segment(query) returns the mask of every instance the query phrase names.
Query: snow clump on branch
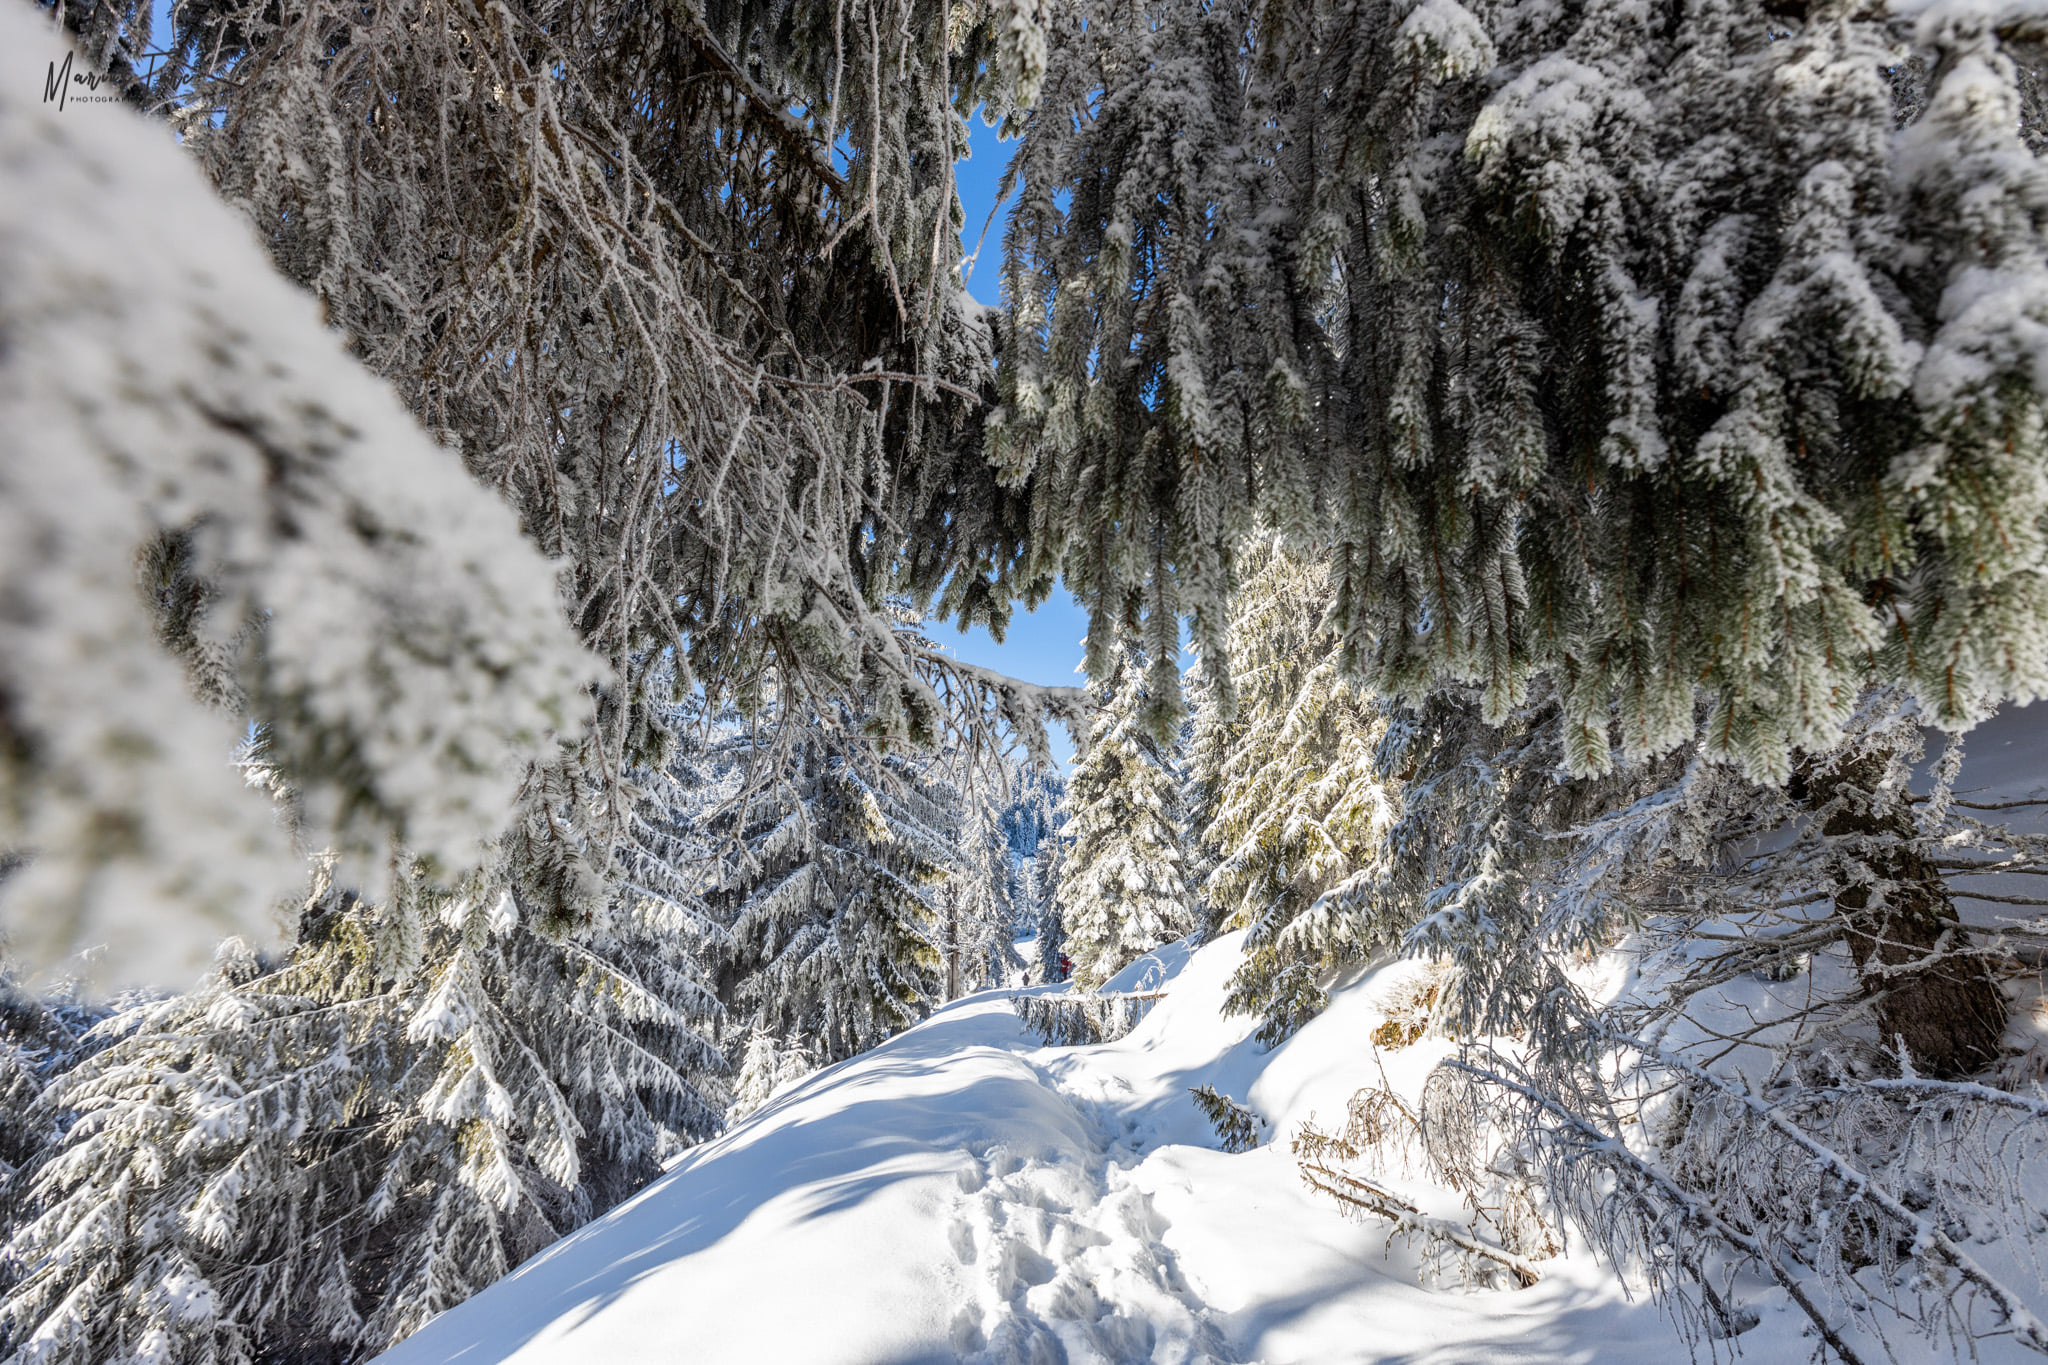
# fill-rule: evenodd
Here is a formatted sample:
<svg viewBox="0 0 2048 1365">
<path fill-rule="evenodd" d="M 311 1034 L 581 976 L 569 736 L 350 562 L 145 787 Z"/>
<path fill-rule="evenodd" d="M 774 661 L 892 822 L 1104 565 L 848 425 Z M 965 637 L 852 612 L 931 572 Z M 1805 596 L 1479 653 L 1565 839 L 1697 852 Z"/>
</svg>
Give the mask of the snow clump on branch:
<svg viewBox="0 0 2048 1365">
<path fill-rule="evenodd" d="M 266 794 L 248 789 L 230 759 L 248 724 L 259 723 L 299 799 L 305 841 L 338 849 L 373 883 L 399 847 L 458 871 L 509 817 L 524 754 L 583 724 L 584 692 L 599 670 L 561 621 L 551 567 L 522 540 L 513 513 L 421 432 L 387 388 L 348 357 L 308 299 L 278 277 L 245 226 L 161 132 L 114 106 L 57 107 L 21 86 L 0 91 L 0 613 L 0 852 L 14 867 L 0 882 L 0 910 L 19 950 L 36 963 L 106 942 L 100 970 L 111 979 L 168 979 L 192 971 L 228 931 L 270 940 L 269 911 L 304 875 Z M 0 18 L 0 46 L 62 57 L 61 39 L 39 17 L 13 8 Z"/>
</svg>

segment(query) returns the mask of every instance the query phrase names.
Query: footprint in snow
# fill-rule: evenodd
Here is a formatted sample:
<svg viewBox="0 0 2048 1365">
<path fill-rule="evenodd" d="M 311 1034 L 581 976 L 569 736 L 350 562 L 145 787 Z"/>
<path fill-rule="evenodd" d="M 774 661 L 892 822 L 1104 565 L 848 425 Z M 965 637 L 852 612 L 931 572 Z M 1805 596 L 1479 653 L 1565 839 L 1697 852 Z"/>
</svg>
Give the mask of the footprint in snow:
<svg viewBox="0 0 2048 1365">
<path fill-rule="evenodd" d="M 994 1149 L 959 1180 L 963 1192 L 951 1223 L 952 1246 L 962 1266 L 974 1270 L 967 1289 L 973 1300 L 956 1314 L 950 1336 L 956 1354 L 979 1365 L 1218 1365 L 1237 1360 L 1206 1306 L 1195 1296 L 1162 1238 L 1166 1222 L 1113 1163 L 1092 1171 L 1075 1162 L 1028 1162 Z"/>
</svg>

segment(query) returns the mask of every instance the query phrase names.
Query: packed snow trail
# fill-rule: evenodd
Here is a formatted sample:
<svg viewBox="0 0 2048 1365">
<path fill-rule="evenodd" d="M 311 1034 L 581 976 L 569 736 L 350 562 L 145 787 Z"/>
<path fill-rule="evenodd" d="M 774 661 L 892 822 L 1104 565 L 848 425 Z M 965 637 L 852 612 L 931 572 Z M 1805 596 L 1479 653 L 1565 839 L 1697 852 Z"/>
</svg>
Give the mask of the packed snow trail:
<svg viewBox="0 0 2048 1365">
<path fill-rule="evenodd" d="M 968 998 L 873 1052 L 810 1077 L 719 1139 L 692 1150 L 646 1191 L 437 1320 L 382 1358 L 389 1365 L 632 1365 L 653 1361 L 1027 1365 L 1382 1362 L 1403 1365 L 1677 1365 L 1686 1350 L 1652 1304 L 1630 1302 L 1604 1268 L 1577 1254 L 1546 1263 L 1544 1280 L 1531 1290 L 1469 1293 L 1418 1286 L 1415 1255 L 1376 1224 L 1352 1224 L 1302 1187 L 1284 1139 L 1311 1112 L 1338 1117 L 1353 1090 L 1380 1077 L 1367 1036 L 1407 965 L 1388 966 L 1334 990 L 1332 1007 L 1281 1048 L 1263 1053 L 1248 1036 L 1254 1021 L 1221 1014 L 1224 984 L 1241 957 L 1237 934 L 1191 955 L 1176 945 L 1138 964 L 1114 987 L 1169 986 L 1169 994 L 1127 1039 L 1090 1048 L 1038 1049 L 998 993 Z M 1239 1156 L 1223 1154 L 1186 1092 L 1204 1082 L 1261 1112 L 1277 1140 Z M 1740 1342 L 1749 1360 L 1805 1360 L 1812 1348 L 1775 1294 L 1750 1295 L 1765 1322 Z M 1441 1051 L 1422 1045 L 1382 1055 L 1394 1084 L 1410 1087 Z"/>
</svg>

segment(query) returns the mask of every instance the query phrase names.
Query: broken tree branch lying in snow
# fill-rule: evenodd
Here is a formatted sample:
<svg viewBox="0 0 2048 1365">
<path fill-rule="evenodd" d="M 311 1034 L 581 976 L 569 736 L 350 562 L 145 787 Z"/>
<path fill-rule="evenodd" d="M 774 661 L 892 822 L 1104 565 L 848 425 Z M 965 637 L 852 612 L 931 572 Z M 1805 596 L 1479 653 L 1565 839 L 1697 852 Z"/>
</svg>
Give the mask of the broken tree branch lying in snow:
<svg viewBox="0 0 2048 1365">
<path fill-rule="evenodd" d="M 1636 1258 L 1656 1291 L 1671 1288 L 1672 1269 L 1682 1269 L 1704 1296 L 1713 1315 L 1709 1335 L 1734 1335 L 1755 1323 L 1749 1310 L 1732 1310 L 1713 1289 L 1703 1270 L 1698 1243 L 1682 1245 L 1673 1232 L 1705 1233 L 1748 1257 L 1786 1292 L 1845 1365 L 1862 1365 L 1861 1357 L 1843 1340 L 1836 1324 L 1807 1293 L 1768 1240 L 1735 1227 L 1708 1203 L 1584 1118 L 1539 1089 L 1456 1059 L 1441 1063 L 1440 1070 L 1463 1073 L 1469 1079 L 1507 1091 L 1557 1123 L 1552 1135 L 1563 1135 L 1571 1152 L 1566 1161 L 1590 1160 L 1607 1178 L 1608 1196 L 1601 1204 L 1604 1216 L 1592 1230 L 1603 1251 L 1613 1258 L 1620 1245 L 1632 1240 L 1641 1251 L 1652 1247 L 1651 1236 L 1662 1232 L 1661 1258 Z"/>
<path fill-rule="evenodd" d="M 1730 1309 L 1710 1283 L 1708 1271 L 1729 1254 L 1777 1282 L 1839 1359 L 1854 1365 L 1862 1359 L 1845 1338 L 1856 1319 L 1829 1312 L 1829 1305 L 1887 1305 L 1909 1326 L 1962 1343 L 1985 1335 L 1969 1318 L 1973 1300 L 1993 1309 L 2003 1330 L 2032 1350 L 2048 1353 L 2048 1335 L 2028 1305 L 1973 1258 L 1940 1224 L 1951 1216 L 2033 1216 L 2015 1180 L 1996 1177 L 2039 1144 L 2021 1130 L 2044 1116 L 2034 1103 L 1980 1087 L 1907 1079 L 1797 1088 L 1784 1098 L 1768 1101 L 1696 1064 L 1634 1038 L 1609 1033 L 1608 1042 L 1637 1051 L 1650 1069 L 1685 1083 L 1655 1152 L 1637 1152 L 1612 1123 L 1559 1098 L 1562 1087 L 1497 1054 L 1440 1062 L 1430 1082 L 1443 1101 L 1425 1105 L 1425 1120 L 1454 1103 L 1540 1166 L 1551 1199 L 1614 1263 L 1632 1266 L 1707 1336 L 1728 1335 L 1754 1324 L 1753 1313 Z M 1909 1208 L 1898 1191 L 1910 1185 L 1931 1201 L 1929 1217 Z M 1915 1294 L 1890 1294 L 1869 1281 L 1873 1273 L 1886 1287 L 1917 1287 Z M 1686 1288 L 1704 1300 L 1687 1311 Z"/>
<path fill-rule="evenodd" d="M 2048 1328 L 2029 1306 L 1935 1224 L 1909 1208 L 1851 1160 L 1817 1140 L 1788 1117 L 1783 1104 L 1770 1103 L 1691 1062 L 1636 1038 L 1615 1038 L 1656 1065 L 1680 1075 L 1769 1128 L 1840 1185 L 1847 1199 L 1890 1219 L 1914 1257 L 1946 1268 L 1993 1303 L 2019 1342 L 2048 1355 Z M 1930 1095 L 1959 1104 L 1968 1100 L 2013 1109 L 2036 1121 L 2044 1117 L 2044 1106 L 1976 1084 L 1928 1082 L 1910 1076 L 1900 1081 L 1873 1080 L 1862 1085 L 1884 1092 L 1906 1095 L 1923 1104 Z"/>
<path fill-rule="evenodd" d="M 1384 1184 L 1359 1176 L 1337 1171 L 1317 1159 L 1305 1158 L 1299 1162 L 1303 1178 L 1310 1187 L 1350 1205 L 1391 1221 L 1398 1232 L 1446 1242 L 1468 1253 L 1499 1264 L 1512 1272 L 1521 1288 L 1531 1287 L 1541 1279 L 1541 1272 L 1532 1262 L 1484 1239 L 1459 1224 L 1424 1213 L 1416 1204 Z"/>
<path fill-rule="evenodd" d="M 1342 1133 L 1332 1133 L 1304 1123 L 1291 1143 L 1302 1178 L 1309 1187 L 1334 1198 L 1352 1210 L 1361 1210 L 1392 1222 L 1397 1233 L 1449 1247 L 1508 1270 L 1521 1288 L 1532 1287 L 1542 1276 L 1534 1261 L 1480 1234 L 1475 1228 L 1428 1214 L 1416 1202 L 1377 1177 L 1338 1169 L 1336 1163 L 1356 1161 L 1371 1151 L 1386 1156 L 1415 1149 L 1422 1136 L 1421 1121 L 1413 1109 L 1388 1087 L 1367 1087 L 1355 1093 L 1347 1107 L 1347 1123 Z M 1483 1216 L 1470 1179 L 1432 1165 L 1432 1173 L 1443 1183 L 1458 1191 Z"/>
</svg>

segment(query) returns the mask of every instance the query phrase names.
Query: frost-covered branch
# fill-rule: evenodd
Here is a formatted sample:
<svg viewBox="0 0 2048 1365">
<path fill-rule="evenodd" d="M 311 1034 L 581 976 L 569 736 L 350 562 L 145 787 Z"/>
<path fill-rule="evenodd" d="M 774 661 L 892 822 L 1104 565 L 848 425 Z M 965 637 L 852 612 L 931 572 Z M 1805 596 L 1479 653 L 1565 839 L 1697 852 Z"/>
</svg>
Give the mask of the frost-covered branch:
<svg viewBox="0 0 2048 1365">
<path fill-rule="evenodd" d="M 272 908 L 301 881 L 297 859 L 265 793 L 249 789 L 228 761 L 250 721 L 260 723 L 297 796 L 301 839 L 346 854 L 366 888 L 381 888 L 400 848 L 459 874 L 508 818 L 524 765 L 582 731 L 601 669 L 561 620 L 552 568 L 520 535 L 515 515 L 467 473 L 324 328 L 315 303 L 278 276 L 173 143 L 125 109 L 66 119 L 25 89 L 0 95 L 0 330 L 26 338 L 0 357 L 0 568 L 15 602 L 0 628 L 0 850 L 31 855 L 0 890 L 14 947 L 39 962 L 104 943 L 96 968 L 114 979 L 177 979 L 231 930 L 275 942 Z M 61 41 L 32 10 L 16 5 L 0 17 L 10 51 L 63 53 Z"/>
<path fill-rule="evenodd" d="M 1337 1171 L 1325 1163 L 1305 1158 L 1300 1163 L 1304 1182 L 1316 1190 L 1392 1222 L 1397 1233 L 1439 1241 L 1508 1269 L 1521 1287 L 1531 1287 L 1542 1279 L 1538 1265 L 1483 1239 L 1466 1227 L 1424 1213 L 1414 1202 L 1381 1182 L 1352 1173 Z"/>
</svg>

